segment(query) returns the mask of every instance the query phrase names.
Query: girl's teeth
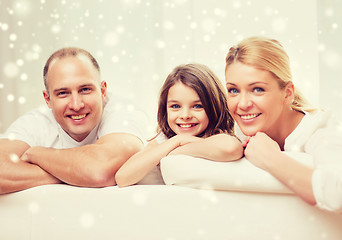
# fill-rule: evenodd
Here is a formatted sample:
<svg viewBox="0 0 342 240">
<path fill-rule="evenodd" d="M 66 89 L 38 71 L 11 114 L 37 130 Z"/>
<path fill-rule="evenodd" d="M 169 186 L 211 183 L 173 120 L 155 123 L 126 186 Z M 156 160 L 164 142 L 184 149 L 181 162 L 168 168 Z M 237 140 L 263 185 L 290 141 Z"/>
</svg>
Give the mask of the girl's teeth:
<svg viewBox="0 0 342 240">
<path fill-rule="evenodd" d="M 184 128 L 188 128 L 192 126 L 192 124 L 181 124 L 180 127 Z"/>
<path fill-rule="evenodd" d="M 76 115 L 78 116 L 72 115 L 71 118 L 73 118 L 71 119 L 78 120 L 83 118 L 87 115 L 85 114 L 81 115 Z"/>
</svg>

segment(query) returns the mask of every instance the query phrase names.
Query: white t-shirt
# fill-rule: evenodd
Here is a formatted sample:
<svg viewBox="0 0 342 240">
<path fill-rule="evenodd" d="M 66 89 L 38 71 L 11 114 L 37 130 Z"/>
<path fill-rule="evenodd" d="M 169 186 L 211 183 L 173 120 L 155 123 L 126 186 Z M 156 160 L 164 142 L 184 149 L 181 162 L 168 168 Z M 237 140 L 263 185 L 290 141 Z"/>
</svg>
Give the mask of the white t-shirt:
<svg viewBox="0 0 342 240">
<path fill-rule="evenodd" d="M 314 170 L 312 180 L 313 191 L 318 207 L 329 211 L 342 212 L 342 125 L 335 121 L 328 112 L 317 110 L 317 111 L 306 113 L 302 120 L 295 130 L 286 138 L 285 143 L 284 150 L 288 152 L 304 152 L 313 156 L 314 166 Z"/>
<path fill-rule="evenodd" d="M 110 133 L 127 133 L 132 134 L 144 141 L 145 133 L 144 127 L 145 128 L 147 120 L 146 115 L 138 111 L 115 111 L 112 109 L 108 109 L 107 104 L 104 109 L 102 118 L 100 122 L 89 134 L 83 141 L 78 142 L 69 136 L 56 121 L 51 110 L 46 106 L 33 110 L 20 117 L 14 122 L 9 127 L 1 138 L 4 138 L 20 140 L 25 142 L 32 147 L 37 146 L 50 147 L 60 149 L 71 148 L 94 143 L 101 137 Z"/>
</svg>

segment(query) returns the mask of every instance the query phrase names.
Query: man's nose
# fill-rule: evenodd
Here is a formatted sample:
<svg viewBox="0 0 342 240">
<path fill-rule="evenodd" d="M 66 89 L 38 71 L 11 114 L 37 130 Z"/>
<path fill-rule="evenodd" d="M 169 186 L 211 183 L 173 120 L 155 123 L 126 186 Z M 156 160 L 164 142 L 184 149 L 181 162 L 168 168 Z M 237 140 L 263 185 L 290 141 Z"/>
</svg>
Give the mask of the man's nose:
<svg viewBox="0 0 342 240">
<path fill-rule="evenodd" d="M 78 94 L 72 94 L 71 97 L 69 104 L 69 108 L 75 110 L 73 111 L 78 111 L 84 107 L 83 97 Z"/>
</svg>

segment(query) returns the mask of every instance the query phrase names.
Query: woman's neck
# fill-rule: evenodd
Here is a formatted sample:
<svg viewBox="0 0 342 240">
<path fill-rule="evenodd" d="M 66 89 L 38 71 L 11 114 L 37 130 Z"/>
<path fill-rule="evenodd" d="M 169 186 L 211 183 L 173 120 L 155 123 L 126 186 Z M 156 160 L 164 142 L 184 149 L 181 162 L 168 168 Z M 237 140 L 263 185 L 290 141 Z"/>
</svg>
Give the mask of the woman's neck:
<svg viewBox="0 0 342 240">
<path fill-rule="evenodd" d="M 290 109 L 292 110 L 289 111 L 282 117 L 280 126 L 273 134 L 269 134 L 269 135 L 273 140 L 277 142 L 282 151 L 284 150 L 285 141 L 288 136 L 294 131 L 299 124 L 303 118 L 305 114 L 302 112 L 295 110 Z"/>
</svg>

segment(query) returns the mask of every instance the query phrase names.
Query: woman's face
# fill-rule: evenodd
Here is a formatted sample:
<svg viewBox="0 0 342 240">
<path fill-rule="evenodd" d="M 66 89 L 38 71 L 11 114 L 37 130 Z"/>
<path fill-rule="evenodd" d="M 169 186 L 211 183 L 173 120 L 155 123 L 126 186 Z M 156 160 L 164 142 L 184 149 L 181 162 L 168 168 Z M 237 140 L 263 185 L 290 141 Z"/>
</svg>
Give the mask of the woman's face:
<svg viewBox="0 0 342 240">
<path fill-rule="evenodd" d="M 252 136 L 259 132 L 264 132 L 270 136 L 276 135 L 282 125 L 284 118 L 285 109 L 289 108 L 285 90 L 281 90 L 277 81 L 271 73 L 267 71 L 257 69 L 251 66 L 237 62 L 228 66 L 225 73 L 226 79 L 226 85 L 228 93 L 228 107 L 231 114 L 234 119 L 239 126 L 244 135 L 248 136 Z"/>
</svg>

